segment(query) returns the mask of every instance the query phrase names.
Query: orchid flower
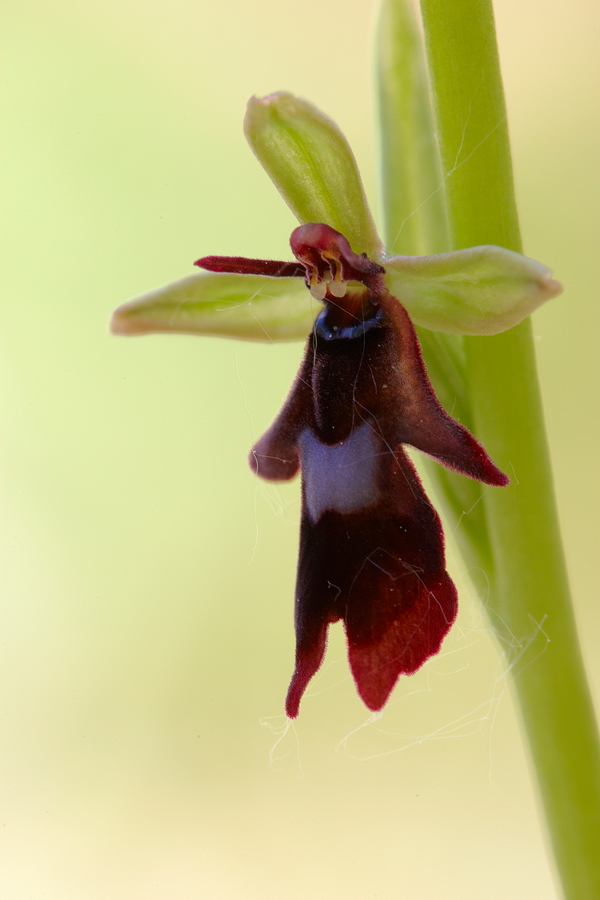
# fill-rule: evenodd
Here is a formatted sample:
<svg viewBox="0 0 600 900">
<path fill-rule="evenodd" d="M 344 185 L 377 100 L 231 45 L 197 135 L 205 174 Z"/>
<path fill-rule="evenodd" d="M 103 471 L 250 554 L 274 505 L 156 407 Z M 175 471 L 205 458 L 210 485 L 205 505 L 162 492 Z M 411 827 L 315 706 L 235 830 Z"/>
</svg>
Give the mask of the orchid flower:
<svg viewBox="0 0 600 900">
<path fill-rule="evenodd" d="M 324 302 L 307 343 L 303 364 L 288 398 L 274 424 L 251 451 L 250 464 L 258 476 L 280 482 L 302 472 L 302 516 L 295 613 L 297 644 L 295 669 L 285 705 L 289 718 L 296 717 L 304 689 L 323 661 L 329 624 L 343 618 L 347 635 L 350 666 L 361 697 L 372 711 L 382 708 L 401 673 L 411 674 L 438 650 L 457 613 L 457 593 L 445 567 L 442 527 L 401 444 L 410 444 L 450 468 L 491 485 L 506 485 L 508 481 L 469 432 L 444 411 L 430 386 L 411 319 L 397 299 L 389 295 L 382 265 L 354 253 L 344 236 L 325 224 L 307 223 L 294 230 L 289 243 L 299 263 L 224 257 L 204 257 L 195 264 L 212 271 L 280 277 L 303 277 L 313 297 Z"/>
<path fill-rule="evenodd" d="M 449 416 L 437 399 L 426 372 L 411 317 L 422 326 L 451 333 L 493 333 L 512 326 L 561 289 L 545 266 L 501 247 L 485 246 L 426 257 L 386 256 L 371 216 L 354 158 L 339 128 L 312 105 L 285 92 L 249 102 L 245 131 L 256 153 L 303 224 L 292 233 L 291 246 L 297 261 L 252 260 L 241 257 L 205 256 L 196 264 L 212 273 L 193 276 L 120 307 L 113 319 L 113 331 L 124 334 L 170 331 L 222 334 L 259 340 L 310 336 L 299 375 L 276 422 L 251 452 L 251 466 L 258 475 L 269 480 L 287 480 L 302 470 L 302 518 L 296 596 L 296 665 L 286 704 L 287 716 L 295 717 L 307 683 L 322 663 L 329 623 L 343 619 L 347 634 L 350 665 L 361 697 L 371 710 L 382 708 L 401 673 L 413 673 L 436 652 L 457 614 L 456 590 L 445 568 L 443 532 L 402 444 L 410 444 L 449 468 L 490 485 L 503 486 L 509 482 L 465 427 Z M 325 306 L 316 318 L 306 290 Z M 307 222 L 310 212 L 322 221 Z"/>
</svg>

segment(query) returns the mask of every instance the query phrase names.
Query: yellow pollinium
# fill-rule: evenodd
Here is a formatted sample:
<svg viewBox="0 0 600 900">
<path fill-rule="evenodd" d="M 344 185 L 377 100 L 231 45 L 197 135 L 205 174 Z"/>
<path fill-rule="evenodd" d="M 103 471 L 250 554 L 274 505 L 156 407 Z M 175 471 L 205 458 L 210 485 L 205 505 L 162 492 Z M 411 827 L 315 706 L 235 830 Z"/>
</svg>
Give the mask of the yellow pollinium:
<svg viewBox="0 0 600 900">
<path fill-rule="evenodd" d="M 309 289 L 312 296 L 316 299 L 323 301 L 325 298 L 328 290 L 333 297 L 340 298 L 345 296 L 347 289 L 347 283 L 342 277 L 342 271 L 341 262 L 338 256 L 322 250 L 321 257 L 327 264 L 330 272 L 322 276 L 319 271 L 318 267 L 310 265 L 310 270 Z"/>
</svg>

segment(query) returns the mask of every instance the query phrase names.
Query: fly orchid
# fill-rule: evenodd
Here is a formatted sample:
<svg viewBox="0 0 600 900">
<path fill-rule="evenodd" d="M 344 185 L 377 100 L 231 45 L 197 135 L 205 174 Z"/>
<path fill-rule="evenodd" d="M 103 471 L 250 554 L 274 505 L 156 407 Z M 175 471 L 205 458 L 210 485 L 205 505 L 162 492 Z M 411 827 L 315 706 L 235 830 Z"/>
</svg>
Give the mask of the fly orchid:
<svg viewBox="0 0 600 900">
<path fill-rule="evenodd" d="M 456 615 L 458 594 L 446 570 L 442 526 L 402 445 L 411 445 L 446 467 L 485 484 L 501 486 L 509 482 L 468 430 L 444 411 L 429 382 L 413 323 L 450 334 L 493 334 L 513 326 L 561 288 L 544 265 L 503 248 L 484 245 L 431 256 L 385 256 L 367 204 L 356 163 L 345 138 L 334 123 L 308 102 L 284 93 L 250 101 L 245 125 L 249 144 L 302 224 L 292 234 L 291 245 L 296 261 L 253 260 L 240 257 L 207 256 L 196 262 L 209 272 L 188 277 L 119 307 L 111 322 L 114 333 L 184 332 L 273 341 L 309 336 L 301 369 L 278 418 L 250 453 L 253 471 L 267 480 L 287 480 L 302 471 L 302 513 L 295 613 L 297 642 L 296 663 L 286 703 L 287 716 L 294 719 L 307 684 L 323 662 L 329 623 L 344 620 L 350 664 L 361 698 L 372 711 L 383 707 L 400 674 L 414 672 L 438 650 Z M 305 287 L 324 306 L 315 318 Z"/>
<path fill-rule="evenodd" d="M 493 486 L 509 483 L 471 434 L 443 410 L 429 383 L 413 324 L 399 301 L 388 293 L 384 266 L 353 252 L 345 237 L 326 224 L 307 223 L 294 230 L 290 243 L 298 263 L 226 257 L 204 257 L 195 264 L 211 271 L 279 277 L 304 277 L 312 296 L 324 303 L 308 340 L 300 372 L 276 421 L 250 452 L 250 465 L 261 478 L 281 482 L 302 473 L 302 516 L 295 605 L 296 663 L 286 702 L 287 716 L 296 718 L 304 689 L 323 661 L 329 624 L 342 619 L 346 629 L 350 666 L 361 698 L 372 711 L 382 708 L 401 673 L 410 674 L 437 652 L 457 613 L 457 592 L 445 568 L 443 529 L 402 446 L 408 443 L 450 468 Z"/>
</svg>

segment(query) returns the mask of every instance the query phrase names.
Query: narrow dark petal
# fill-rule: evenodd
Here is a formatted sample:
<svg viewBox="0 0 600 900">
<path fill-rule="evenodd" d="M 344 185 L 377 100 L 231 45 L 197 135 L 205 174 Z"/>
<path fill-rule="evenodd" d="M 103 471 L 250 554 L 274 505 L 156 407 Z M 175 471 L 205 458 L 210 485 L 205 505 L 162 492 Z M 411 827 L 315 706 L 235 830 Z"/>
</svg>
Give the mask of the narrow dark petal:
<svg viewBox="0 0 600 900">
<path fill-rule="evenodd" d="M 295 262 L 252 259 L 240 257 L 208 256 L 195 261 L 194 265 L 213 272 L 244 274 L 253 274 L 274 277 L 305 277 L 305 267 Z"/>
<path fill-rule="evenodd" d="M 442 407 L 433 390 L 424 365 L 420 348 L 414 327 L 405 309 L 394 297 L 388 295 L 380 300 L 391 327 L 389 331 L 390 345 L 387 349 L 391 359 L 397 360 L 390 370 L 394 391 L 402 410 L 397 417 L 395 437 L 399 442 L 406 443 L 431 456 L 445 466 L 484 483 L 496 486 L 506 486 L 510 479 L 494 464 L 485 450 L 467 429 L 450 416 Z M 382 359 L 381 369 L 385 372 L 386 362 Z"/>
</svg>

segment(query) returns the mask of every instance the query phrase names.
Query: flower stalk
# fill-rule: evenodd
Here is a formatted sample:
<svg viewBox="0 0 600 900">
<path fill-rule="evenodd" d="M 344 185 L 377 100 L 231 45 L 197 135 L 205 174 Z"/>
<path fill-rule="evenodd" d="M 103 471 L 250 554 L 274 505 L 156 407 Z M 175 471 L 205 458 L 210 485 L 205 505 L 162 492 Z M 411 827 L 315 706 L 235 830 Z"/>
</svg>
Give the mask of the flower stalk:
<svg viewBox="0 0 600 900">
<path fill-rule="evenodd" d="M 446 370 L 429 369 L 439 394 L 438 378 L 457 393 L 464 422 L 480 437 L 496 461 L 511 475 L 511 485 L 502 491 L 480 491 L 475 516 L 469 511 L 477 485 L 446 472 L 436 479 L 451 516 L 463 515 L 461 548 L 469 565 L 483 565 L 489 587 L 486 603 L 491 623 L 506 655 L 528 742 L 559 873 L 567 900 L 596 900 L 600 892 L 600 744 L 576 633 L 557 518 L 530 324 L 528 320 L 508 331 L 491 337 L 437 335 L 435 341 L 423 341 L 427 363 L 441 348 Z M 490 0 L 420 0 L 434 116 L 421 112 L 413 117 L 413 128 L 436 130 L 442 175 L 435 185 L 432 133 L 418 138 L 430 156 L 424 159 L 418 214 L 422 224 L 415 238 L 406 227 L 405 184 L 409 173 L 400 153 L 384 152 L 384 190 L 386 194 L 388 241 L 403 240 L 402 252 L 431 252 L 431 246 L 423 245 L 423 234 L 439 242 L 428 221 L 436 212 L 431 197 L 445 196 L 450 250 L 491 242 L 518 252 L 521 246 L 513 186 L 507 122 Z M 380 56 L 382 123 L 389 140 L 389 121 L 407 112 L 401 101 L 407 92 L 416 91 L 422 106 L 429 105 L 419 72 L 424 69 L 412 22 L 406 35 L 403 24 L 411 14 L 409 1 L 390 0 L 383 9 L 395 37 L 387 29 Z M 413 81 L 391 89 L 386 81 L 397 76 Z M 396 58 L 412 53 L 413 65 L 400 67 Z"/>
</svg>

